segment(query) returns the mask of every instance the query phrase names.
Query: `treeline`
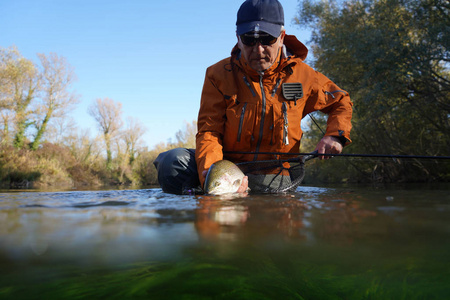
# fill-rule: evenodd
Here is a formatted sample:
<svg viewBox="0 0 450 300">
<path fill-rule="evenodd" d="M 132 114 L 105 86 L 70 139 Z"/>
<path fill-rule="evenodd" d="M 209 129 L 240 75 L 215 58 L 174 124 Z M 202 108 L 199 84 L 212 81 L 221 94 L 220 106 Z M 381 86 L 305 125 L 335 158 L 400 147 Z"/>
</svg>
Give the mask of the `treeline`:
<svg viewBox="0 0 450 300">
<path fill-rule="evenodd" d="M 296 23 L 300 26 L 310 28 L 312 32 L 310 46 L 314 59 L 312 65 L 350 93 L 354 106 L 352 145 L 345 149 L 345 153 L 450 156 L 450 18 L 450 3 L 443 0 L 377 0 L 321 1 L 305 0 L 300 2 Z M 160 152 L 176 147 L 195 147 L 196 122 L 190 123 L 176 134 L 176 141 L 160 144 L 149 151 L 142 140 L 145 129 L 136 119 L 128 118 L 123 123 L 121 104 L 107 98 L 94 100 L 88 111 L 98 125 L 98 134 L 93 138 L 88 130 L 79 130 L 67 116 L 79 99 L 71 89 L 75 75 L 71 67 L 64 58 L 55 54 L 38 54 L 39 64 L 23 57 L 16 48 L 0 48 L 0 180 L 3 187 L 22 187 L 32 183 L 37 186 L 66 185 L 98 185 L 107 184 L 140 186 L 158 184 L 153 161 Z M 327 161 L 312 160 L 307 164 L 305 180 L 309 182 L 397 182 L 450 181 L 450 163 L 445 160 L 393 159 L 365 159 L 335 158 Z M 309 128 L 303 137 L 301 152 L 311 152 L 323 134 L 314 123 L 309 120 Z M 316 113 L 314 117 L 323 130 L 326 125 L 326 117 Z"/>
<path fill-rule="evenodd" d="M 299 12 L 296 21 L 299 26 L 312 29 L 311 48 L 314 55 L 314 67 L 349 92 L 354 104 L 354 111 L 352 136 L 353 144 L 345 149 L 346 153 L 450 156 L 450 2 L 443 0 L 375 0 L 323 1 L 305 0 L 300 2 Z M 351 180 L 367 180 L 388 182 L 411 181 L 448 181 L 450 177 L 450 163 L 446 161 L 411 159 L 354 159 L 338 158 L 325 163 L 315 162 L 309 167 L 310 177 L 331 181 L 344 178 Z M 312 125 L 312 131 L 305 136 L 312 144 L 321 133 Z"/>
<path fill-rule="evenodd" d="M 129 185 L 140 186 L 157 184 L 156 171 L 152 162 L 160 152 L 175 147 L 194 147 L 196 123 L 186 124 L 186 128 L 176 133 L 176 141 L 159 144 L 150 151 L 144 145 L 142 137 L 146 130 L 138 120 L 130 117 L 123 121 L 121 103 L 108 98 L 96 99 L 88 109 L 88 113 L 95 121 L 99 130 L 93 138 L 89 130 L 80 130 L 74 125 L 69 113 L 78 102 L 78 97 L 71 89 L 75 76 L 73 70 L 64 57 L 53 54 L 38 54 L 39 64 L 24 58 L 15 47 L 0 49 L 0 187 L 22 188 L 26 187 L 120 185 Z"/>
</svg>

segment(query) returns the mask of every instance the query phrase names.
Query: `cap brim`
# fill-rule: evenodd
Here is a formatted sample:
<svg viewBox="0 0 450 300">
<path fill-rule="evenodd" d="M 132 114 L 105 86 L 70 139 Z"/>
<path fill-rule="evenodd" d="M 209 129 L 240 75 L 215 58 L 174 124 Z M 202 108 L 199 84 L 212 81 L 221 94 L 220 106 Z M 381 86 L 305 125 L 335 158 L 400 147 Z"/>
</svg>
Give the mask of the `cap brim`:
<svg viewBox="0 0 450 300">
<path fill-rule="evenodd" d="M 259 31 L 262 31 L 267 33 L 277 38 L 280 34 L 282 25 L 270 23 L 263 21 L 254 21 L 252 22 L 244 23 L 237 25 L 237 29 L 236 31 L 238 35 L 241 35 L 250 32 L 254 31 L 258 24 L 259 26 Z"/>
</svg>

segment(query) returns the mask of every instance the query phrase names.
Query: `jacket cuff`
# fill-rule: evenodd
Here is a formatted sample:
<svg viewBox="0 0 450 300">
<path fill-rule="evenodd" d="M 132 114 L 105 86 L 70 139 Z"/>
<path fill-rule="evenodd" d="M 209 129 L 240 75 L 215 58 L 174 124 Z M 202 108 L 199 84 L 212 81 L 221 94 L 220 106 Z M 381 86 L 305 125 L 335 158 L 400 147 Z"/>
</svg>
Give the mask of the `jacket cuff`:
<svg viewBox="0 0 450 300">
<path fill-rule="evenodd" d="M 348 141 L 349 143 L 349 141 L 346 137 L 342 136 L 333 136 L 337 138 L 343 147 L 345 146 Z"/>
</svg>

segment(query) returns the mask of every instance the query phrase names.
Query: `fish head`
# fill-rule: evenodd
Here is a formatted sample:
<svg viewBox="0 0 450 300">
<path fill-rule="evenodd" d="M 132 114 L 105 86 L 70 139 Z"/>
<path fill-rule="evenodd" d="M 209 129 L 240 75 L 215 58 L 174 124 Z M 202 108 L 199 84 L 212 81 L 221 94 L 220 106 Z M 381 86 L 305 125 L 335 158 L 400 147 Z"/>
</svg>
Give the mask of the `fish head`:
<svg viewBox="0 0 450 300">
<path fill-rule="evenodd" d="M 206 194 L 215 195 L 227 194 L 232 193 L 236 193 L 241 185 L 243 179 L 245 175 L 235 164 L 229 161 L 225 160 L 221 160 L 213 164 L 208 171 L 206 178 L 205 185 L 204 184 Z"/>
</svg>

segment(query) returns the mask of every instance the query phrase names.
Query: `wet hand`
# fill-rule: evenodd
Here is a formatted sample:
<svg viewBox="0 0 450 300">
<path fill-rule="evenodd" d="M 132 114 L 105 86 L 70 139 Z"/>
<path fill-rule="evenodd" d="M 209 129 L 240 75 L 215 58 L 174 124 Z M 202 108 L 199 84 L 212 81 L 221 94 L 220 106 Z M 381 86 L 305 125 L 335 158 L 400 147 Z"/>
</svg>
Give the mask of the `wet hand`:
<svg viewBox="0 0 450 300">
<path fill-rule="evenodd" d="M 333 136 L 324 136 L 318 144 L 315 149 L 318 153 L 327 154 L 339 154 L 343 151 L 343 147 L 338 138 Z M 322 155 L 318 157 L 320 158 L 318 159 L 329 159 L 333 156 L 326 156 Z"/>
<path fill-rule="evenodd" d="M 241 185 L 237 191 L 239 193 L 247 193 L 248 189 L 248 176 L 244 176 L 242 179 L 242 181 Z"/>
</svg>

